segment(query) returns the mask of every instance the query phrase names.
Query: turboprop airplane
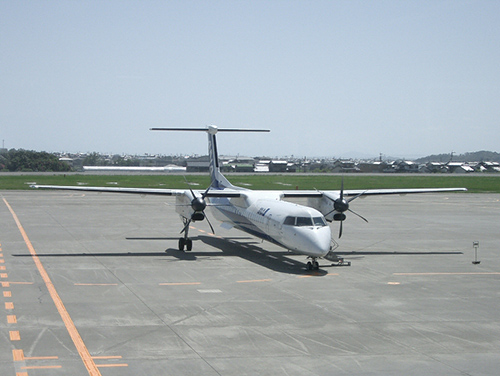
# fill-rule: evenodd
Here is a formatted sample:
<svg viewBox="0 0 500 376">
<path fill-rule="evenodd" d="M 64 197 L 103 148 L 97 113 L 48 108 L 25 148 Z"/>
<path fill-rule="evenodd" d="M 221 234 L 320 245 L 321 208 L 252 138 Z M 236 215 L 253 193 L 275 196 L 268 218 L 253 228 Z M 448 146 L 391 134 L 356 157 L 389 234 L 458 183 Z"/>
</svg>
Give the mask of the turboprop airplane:
<svg viewBox="0 0 500 376">
<path fill-rule="evenodd" d="M 189 230 L 192 222 L 207 220 L 213 233 L 214 229 L 205 212 L 206 207 L 211 208 L 216 219 L 222 222 L 221 226 L 227 229 L 234 228 L 275 244 L 295 253 L 307 256 L 310 260 L 307 264 L 307 270 L 319 269 L 318 258 L 324 258 L 337 261 L 338 259 L 333 252 L 331 230 L 327 222 L 340 221 L 339 239 L 342 235 L 344 222 L 347 211 L 368 222 L 365 218 L 350 209 L 350 203 L 361 196 L 396 194 L 407 194 L 437 192 L 466 191 L 465 188 L 392 189 L 344 190 L 343 181 L 340 190 L 333 191 L 305 190 L 276 191 L 272 190 L 252 190 L 232 185 L 220 171 L 216 139 L 217 132 L 269 132 L 269 130 L 257 129 L 220 129 L 213 124 L 205 128 L 150 128 L 154 131 L 185 131 L 204 132 L 208 134 L 209 157 L 211 184 L 206 190 L 178 189 L 156 189 L 105 187 L 32 185 L 33 188 L 140 194 L 176 196 L 176 210 L 184 223 L 178 243 L 178 251 L 192 251 L 193 243 L 189 236 Z M 308 198 L 307 206 L 295 204 L 284 200 L 285 198 Z"/>
</svg>

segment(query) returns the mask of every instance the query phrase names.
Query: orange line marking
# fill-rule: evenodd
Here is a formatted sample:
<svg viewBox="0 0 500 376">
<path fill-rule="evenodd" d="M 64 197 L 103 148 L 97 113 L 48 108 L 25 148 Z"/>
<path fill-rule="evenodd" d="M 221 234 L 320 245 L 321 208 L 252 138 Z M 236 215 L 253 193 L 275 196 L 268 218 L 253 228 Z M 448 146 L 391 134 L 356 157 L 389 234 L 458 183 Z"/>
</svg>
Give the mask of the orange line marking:
<svg viewBox="0 0 500 376">
<path fill-rule="evenodd" d="M 31 242 L 17 216 L 10 205 L 4 197 L 3 200 L 11 213 L 24 240 L 31 254 L 33 259 L 42 278 L 67 329 L 84 364 L 88 371 L 90 376 L 101 376 L 101 374 L 93 360 L 75 325 L 65 307 L 52 282 L 48 274 L 42 264 Z"/>
<path fill-rule="evenodd" d="M 98 364 L 97 367 L 128 367 L 128 364 Z"/>
<path fill-rule="evenodd" d="M 6 273 L 0 273 L 0 278 L 6 278 L 4 279 L 8 278 L 8 274 Z"/>
<path fill-rule="evenodd" d="M 5 304 L 5 308 L 6 310 L 10 310 L 14 309 L 14 305 L 13 302 L 6 302 Z"/>
<path fill-rule="evenodd" d="M 58 356 L 48 356 L 44 357 L 23 357 L 24 360 L 47 360 L 58 359 Z"/>
<path fill-rule="evenodd" d="M 24 355 L 23 350 L 19 349 L 19 350 L 14 349 L 16 350 L 12 350 L 13 354 L 13 360 L 16 361 L 23 361 L 24 359 Z"/>
<path fill-rule="evenodd" d="M 191 285 L 199 285 L 202 283 L 200 282 L 187 282 L 183 283 L 159 283 L 160 286 L 174 286 Z"/>
<path fill-rule="evenodd" d="M 4 259 L 0 259 L 0 263 L 5 263 L 5 260 Z"/>
<path fill-rule="evenodd" d="M 120 359 L 123 357 L 121 356 L 94 356 L 91 358 L 96 359 Z"/>
<path fill-rule="evenodd" d="M 262 282 L 268 282 L 273 280 L 271 279 L 262 279 L 260 280 L 245 280 L 237 281 L 237 283 L 245 283 Z"/>
<path fill-rule="evenodd" d="M 20 335 L 19 331 L 9 331 L 10 340 L 13 341 L 19 341 L 20 339 Z"/>
<path fill-rule="evenodd" d="M 8 282 L 1 282 L 3 288 L 4 287 L 10 287 L 10 283 Z"/>
<path fill-rule="evenodd" d="M 74 283 L 75 286 L 116 286 L 119 284 L 115 283 Z"/>
<path fill-rule="evenodd" d="M 26 372 L 16 372 L 16 376 L 28 376 L 28 373 Z"/>
<path fill-rule="evenodd" d="M 12 295 L 11 291 L 4 291 L 3 294 L 4 297 L 12 297 Z"/>
<path fill-rule="evenodd" d="M 6 267 L 4 266 L 0 266 L 0 270 L 6 270 Z"/>
<path fill-rule="evenodd" d="M 8 315 L 7 317 L 7 321 L 10 325 L 11 324 L 17 323 L 17 317 L 14 315 Z"/>
<path fill-rule="evenodd" d="M 24 366 L 20 368 L 22 369 L 55 369 L 62 368 L 62 366 L 60 365 L 56 365 L 52 366 Z"/>
<path fill-rule="evenodd" d="M 29 285 L 33 284 L 33 282 L 10 282 L 8 283 L 15 284 L 24 284 Z"/>
</svg>

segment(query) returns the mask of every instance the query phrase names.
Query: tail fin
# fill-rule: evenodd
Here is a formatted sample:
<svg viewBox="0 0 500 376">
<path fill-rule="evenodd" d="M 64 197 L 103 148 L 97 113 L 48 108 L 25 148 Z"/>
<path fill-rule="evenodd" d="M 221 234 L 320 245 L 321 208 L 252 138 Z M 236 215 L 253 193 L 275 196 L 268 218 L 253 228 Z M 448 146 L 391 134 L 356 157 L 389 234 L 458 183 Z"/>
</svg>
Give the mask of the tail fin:
<svg viewBox="0 0 500 376">
<path fill-rule="evenodd" d="M 211 188 L 218 189 L 229 188 L 233 188 L 233 186 L 223 175 L 220 170 L 216 138 L 216 134 L 218 130 L 216 126 L 210 125 L 207 132 L 208 134 L 209 160 L 209 171 L 211 178 Z"/>
<path fill-rule="evenodd" d="M 220 171 L 216 139 L 216 134 L 219 132 L 269 132 L 269 130 L 261 129 L 235 129 L 231 128 L 223 129 L 219 129 L 214 125 L 210 125 L 206 128 L 151 128 L 151 130 L 176 131 L 200 131 L 207 132 L 208 136 L 209 156 L 209 169 L 211 177 L 211 188 L 217 189 L 230 188 L 235 188 L 223 175 Z"/>
</svg>

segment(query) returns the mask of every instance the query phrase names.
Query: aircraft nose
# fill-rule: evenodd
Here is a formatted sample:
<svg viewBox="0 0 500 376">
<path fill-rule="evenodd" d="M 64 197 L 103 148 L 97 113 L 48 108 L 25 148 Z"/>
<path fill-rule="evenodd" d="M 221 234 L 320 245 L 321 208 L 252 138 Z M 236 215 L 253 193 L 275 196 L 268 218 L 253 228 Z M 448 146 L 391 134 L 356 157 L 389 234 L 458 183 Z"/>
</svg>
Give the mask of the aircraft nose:
<svg viewBox="0 0 500 376">
<path fill-rule="evenodd" d="M 315 257 L 322 257 L 326 255 L 330 250 L 331 238 L 331 232 L 329 226 L 326 226 L 321 228 L 311 229 L 304 230 L 300 232 L 300 236 L 294 236 L 294 246 L 290 248 L 293 249 L 303 254 L 309 255 Z"/>
<path fill-rule="evenodd" d="M 315 231 L 314 236 L 315 239 L 314 242 L 316 245 L 314 252 L 320 257 L 324 256 L 330 251 L 331 241 L 331 232 L 329 226 L 324 227 L 319 229 Z"/>
</svg>

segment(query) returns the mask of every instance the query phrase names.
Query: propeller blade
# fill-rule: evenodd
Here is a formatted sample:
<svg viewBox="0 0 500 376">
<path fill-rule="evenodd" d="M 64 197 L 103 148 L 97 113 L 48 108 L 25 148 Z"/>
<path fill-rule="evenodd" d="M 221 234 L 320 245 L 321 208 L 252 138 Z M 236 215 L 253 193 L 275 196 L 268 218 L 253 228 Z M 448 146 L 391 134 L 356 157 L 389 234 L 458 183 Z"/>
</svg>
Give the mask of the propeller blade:
<svg viewBox="0 0 500 376">
<path fill-rule="evenodd" d="M 348 204 L 349 203 L 361 196 L 366 193 L 366 190 L 353 197 L 347 200 Z"/>
<path fill-rule="evenodd" d="M 341 238 L 343 230 L 343 221 L 340 221 L 339 235 L 339 239 Z"/>
<path fill-rule="evenodd" d="M 205 216 L 205 220 L 206 218 L 207 222 L 209 225 L 212 232 L 212 234 L 216 234 L 215 233 L 214 229 L 210 221 L 206 215 Z"/>
<path fill-rule="evenodd" d="M 365 221 L 366 222 L 368 223 L 368 220 L 359 214 L 350 209 L 348 209 L 348 211 L 354 214 Z"/>
<path fill-rule="evenodd" d="M 342 176 L 341 183 L 340 199 L 340 201 L 343 201 L 344 185 L 344 176 Z"/>
<path fill-rule="evenodd" d="M 193 197 L 193 199 L 197 197 L 196 196 L 190 185 L 190 184 L 187 179 L 186 176 L 183 176 L 184 179 Z"/>
<path fill-rule="evenodd" d="M 206 196 L 211 188 L 210 185 L 202 195 L 202 197 L 204 200 Z"/>
</svg>

